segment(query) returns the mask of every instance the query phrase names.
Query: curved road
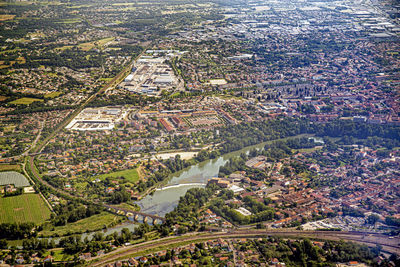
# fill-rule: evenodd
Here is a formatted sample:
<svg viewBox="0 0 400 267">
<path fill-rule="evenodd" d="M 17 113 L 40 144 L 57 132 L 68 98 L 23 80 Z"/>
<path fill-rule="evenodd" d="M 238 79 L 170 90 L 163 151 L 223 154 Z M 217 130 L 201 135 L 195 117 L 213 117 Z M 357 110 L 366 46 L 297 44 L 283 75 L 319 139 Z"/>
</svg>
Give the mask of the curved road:
<svg viewBox="0 0 400 267">
<path fill-rule="evenodd" d="M 35 168 L 34 162 L 34 158 L 30 156 L 29 162 L 30 168 L 34 177 L 41 183 L 55 191 L 60 195 L 65 197 L 66 196 L 70 198 L 79 200 L 83 200 L 87 203 L 92 203 L 90 204 L 101 206 L 107 209 L 108 210 L 112 209 L 125 212 L 125 213 L 129 212 L 131 213 L 140 215 L 144 217 L 149 217 L 153 219 L 154 220 L 156 219 L 162 221 L 166 220 L 162 217 L 145 213 L 139 211 L 129 210 L 121 208 L 111 206 L 101 202 L 93 202 L 89 200 L 76 196 L 73 195 L 59 188 L 57 188 L 48 183 L 47 181 L 43 180 L 37 172 Z M 118 211 L 114 212 L 118 214 Z"/>
<path fill-rule="evenodd" d="M 54 131 L 40 143 L 38 145 L 38 138 L 35 139 L 35 142 L 29 150 L 31 152 L 35 153 L 39 152 L 44 148 L 51 138 L 52 138 L 61 130 L 73 120 L 85 107 L 89 103 L 97 96 L 102 93 L 109 88 L 116 85 L 121 80 L 125 77 L 125 76 L 131 69 L 136 60 L 146 51 L 145 47 L 142 52 L 130 63 L 119 73 L 110 81 L 106 84 L 98 91 L 93 94 L 87 99 L 76 109 L 62 122 L 58 125 Z M 55 191 L 59 194 L 72 198 L 82 200 L 82 198 L 73 195 L 59 188 L 54 187 L 40 177 L 35 168 L 34 159 L 35 155 L 31 155 L 25 154 L 28 156 L 30 168 L 33 175 L 39 182 Z M 100 204 L 98 203 L 92 203 L 95 204 Z"/>
<path fill-rule="evenodd" d="M 340 240 L 352 241 L 374 247 L 378 244 L 382 246 L 382 250 L 392 253 L 400 254 L 399 238 L 391 239 L 387 236 L 379 234 L 369 234 L 357 232 L 311 231 L 299 231 L 295 230 L 291 231 L 273 230 L 248 230 L 244 231 L 236 230 L 237 231 L 225 232 L 219 232 L 202 234 L 198 233 L 192 233 L 188 235 L 177 237 L 168 237 L 155 240 L 118 249 L 106 255 L 92 259 L 93 262 L 87 263 L 91 266 L 103 266 L 108 263 L 124 258 L 128 257 L 135 253 L 145 253 L 147 250 L 156 248 L 162 246 L 179 245 L 183 242 L 198 242 L 204 240 L 214 240 L 220 238 L 255 238 L 269 236 L 276 236 L 298 238 L 303 237 L 315 239 L 319 239 L 339 241 Z"/>
</svg>

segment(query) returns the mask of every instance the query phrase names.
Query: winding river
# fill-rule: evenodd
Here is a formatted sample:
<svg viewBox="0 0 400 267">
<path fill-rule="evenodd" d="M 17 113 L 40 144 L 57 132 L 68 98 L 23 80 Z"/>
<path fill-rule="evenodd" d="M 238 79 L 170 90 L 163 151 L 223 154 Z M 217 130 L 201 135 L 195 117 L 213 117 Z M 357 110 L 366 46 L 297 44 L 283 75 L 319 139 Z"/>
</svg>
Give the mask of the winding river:
<svg viewBox="0 0 400 267">
<path fill-rule="evenodd" d="M 239 156 L 242 153 L 247 153 L 254 148 L 258 149 L 262 149 L 267 142 L 247 147 L 241 150 L 226 154 L 216 159 L 207 160 L 198 164 L 186 168 L 174 174 L 165 186 L 156 190 L 152 195 L 148 195 L 141 200 L 136 202 L 141 207 L 141 211 L 145 213 L 162 216 L 171 211 L 176 207 L 181 196 L 183 196 L 189 189 L 199 187 L 204 187 L 209 179 L 218 175 L 220 167 L 224 165 L 231 158 Z"/>
<path fill-rule="evenodd" d="M 162 216 L 171 211 L 176 207 L 179 201 L 180 197 L 184 195 L 189 189 L 194 188 L 204 187 L 209 179 L 218 175 L 220 167 L 224 165 L 230 159 L 238 156 L 242 153 L 248 154 L 253 149 L 264 149 L 265 144 L 278 140 L 274 140 L 243 148 L 238 151 L 232 152 L 219 157 L 220 158 L 208 160 L 186 168 L 174 174 L 163 187 L 156 189 L 153 194 L 148 195 L 141 200 L 136 202 L 141 207 L 141 211 L 145 213 Z M 128 221 L 123 224 L 101 231 L 106 235 L 116 232 L 120 232 L 123 228 L 127 228 L 132 231 L 138 224 Z M 94 233 L 82 233 L 82 239 L 86 237 L 91 238 Z M 303 137 L 312 135 L 298 135 L 290 138 Z M 53 238 L 57 243 L 60 238 Z"/>
</svg>

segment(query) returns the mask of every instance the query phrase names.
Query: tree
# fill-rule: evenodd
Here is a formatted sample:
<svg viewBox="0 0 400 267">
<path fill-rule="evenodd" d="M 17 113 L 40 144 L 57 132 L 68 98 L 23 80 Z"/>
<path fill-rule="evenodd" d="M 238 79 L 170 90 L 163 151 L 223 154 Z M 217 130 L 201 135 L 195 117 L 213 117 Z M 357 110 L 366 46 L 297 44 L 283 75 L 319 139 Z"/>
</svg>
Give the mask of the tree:
<svg viewBox="0 0 400 267">
<path fill-rule="evenodd" d="M 8 244 L 6 240 L 4 239 L 0 239 L 0 249 L 7 249 L 8 248 Z"/>
<path fill-rule="evenodd" d="M 379 221 L 379 216 L 375 214 L 372 214 L 368 216 L 366 222 L 367 220 L 367 223 L 371 225 L 375 225 L 376 222 Z"/>
</svg>

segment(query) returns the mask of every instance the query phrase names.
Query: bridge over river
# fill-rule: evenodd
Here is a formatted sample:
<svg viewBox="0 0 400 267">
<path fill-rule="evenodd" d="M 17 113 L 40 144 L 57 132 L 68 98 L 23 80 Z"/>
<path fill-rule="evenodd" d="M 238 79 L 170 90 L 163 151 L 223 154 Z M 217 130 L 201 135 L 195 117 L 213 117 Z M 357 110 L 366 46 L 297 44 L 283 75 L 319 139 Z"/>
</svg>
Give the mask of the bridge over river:
<svg viewBox="0 0 400 267">
<path fill-rule="evenodd" d="M 109 211 L 119 215 L 124 215 L 129 218 L 133 218 L 133 220 L 138 221 L 141 219 L 145 222 L 151 223 L 148 221 L 151 220 L 152 224 L 163 223 L 166 219 L 162 217 L 157 215 L 148 214 L 143 212 L 131 210 L 126 209 L 109 205 L 104 203 L 94 202 L 91 204 L 100 205 L 105 208 Z M 32 156 L 29 161 L 30 169 L 34 177 L 41 183 L 52 189 L 58 193 L 62 196 L 72 199 L 82 200 L 82 199 L 69 193 L 59 188 L 57 188 L 50 184 L 46 181 L 42 179 L 42 178 L 38 173 L 34 165 L 34 159 Z M 89 201 L 86 202 L 90 203 Z"/>
<path fill-rule="evenodd" d="M 165 220 L 165 218 L 157 215 L 148 214 L 143 212 L 131 210 L 123 208 L 113 206 L 104 204 L 103 206 L 107 208 L 108 210 L 109 211 L 115 213 L 119 215 L 124 215 L 128 217 L 129 218 L 133 218 L 134 221 L 138 221 L 142 218 L 143 222 L 150 223 L 149 219 L 150 220 L 152 220 L 152 224 L 163 223 Z"/>
</svg>

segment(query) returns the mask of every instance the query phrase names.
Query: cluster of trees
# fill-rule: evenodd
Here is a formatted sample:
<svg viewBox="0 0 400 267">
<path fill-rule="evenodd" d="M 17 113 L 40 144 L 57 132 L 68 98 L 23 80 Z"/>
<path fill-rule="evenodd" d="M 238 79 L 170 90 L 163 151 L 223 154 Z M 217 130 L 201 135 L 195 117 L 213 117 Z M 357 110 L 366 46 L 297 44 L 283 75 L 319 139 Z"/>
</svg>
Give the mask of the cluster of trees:
<svg viewBox="0 0 400 267">
<path fill-rule="evenodd" d="M 22 245 L 23 250 L 30 251 L 38 251 L 42 253 L 46 250 L 58 247 L 63 248 L 65 253 L 72 255 L 85 252 L 91 252 L 94 256 L 99 250 L 104 250 L 106 253 L 112 250 L 111 245 L 120 246 L 134 239 L 143 238 L 145 234 L 157 228 L 160 230 L 163 226 L 159 225 L 152 227 L 147 224 L 141 224 L 132 232 L 126 228 L 122 229 L 120 233 L 116 232 L 106 236 L 101 233 L 95 233 L 91 239 L 87 237 L 83 239 L 81 235 L 70 236 L 61 238 L 58 245 L 56 245 L 54 240 L 44 239 L 38 239 L 27 234 L 32 232 L 31 228 L 34 224 L 28 224 L 17 227 L 4 224 L 0 224 L 0 230 L 3 230 L 0 237 L 15 238 L 24 238 Z M 0 248 L 7 248 L 7 241 L 4 239 L 0 239 Z"/>
<path fill-rule="evenodd" d="M 318 136 L 338 137 L 351 136 L 354 138 L 362 139 L 366 139 L 369 137 L 378 137 L 391 139 L 396 140 L 400 140 L 400 132 L 398 126 L 384 125 L 377 124 L 359 123 L 353 122 L 351 121 L 337 120 L 325 124 L 321 124 L 316 127 L 315 132 Z"/>
<path fill-rule="evenodd" d="M 239 157 L 233 158 L 229 159 L 229 160 L 225 165 L 220 167 L 218 176 L 222 177 L 230 174 L 236 171 L 242 171 L 247 169 L 247 166 L 246 168 L 245 164 L 247 157 L 245 154 L 243 154 Z"/>
<path fill-rule="evenodd" d="M 45 64 L 46 66 L 63 67 L 67 67 L 76 70 L 83 68 L 87 68 L 98 67 L 102 65 L 105 60 L 103 55 L 99 53 L 93 52 L 83 52 L 77 48 L 75 49 L 66 49 L 62 51 L 62 52 L 58 54 L 53 52 L 44 52 L 39 55 L 29 57 L 30 61 L 40 66 L 40 64 Z M 86 57 L 89 53 L 90 57 Z"/>
<path fill-rule="evenodd" d="M 56 247 L 55 241 L 52 239 L 53 240 L 43 239 L 32 238 L 28 239 L 24 239 L 22 243 L 22 246 L 24 250 L 40 250 L 51 249 Z"/>
<path fill-rule="evenodd" d="M 400 227 L 400 219 L 398 219 L 394 217 L 389 216 L 385 218 L 385 223 L 390 226 Z"/>
<path fill-rule="evenodd" d="M 83 240 L 80 235 L 65 237 L 60 239 L 59 246 L 63 248 L 65 253 L 73 255 L 73 254 L 87 252 L 91 252 L 93 256 L 94 254 L 100 250 L 105 250 L 103 251 L 108 252 L 112 249 L 110 245 L 120 246 L 131 241 L 131 240 L 143 238 L 145 234 L 151 231 L 156 227 L 161 228 L 161 226 L 156 226 L 152 227 L 145 223 L 141 224 L 132 232 L 127 228 L 123 228 L 120 233 L 117 232 L 104 236 L 103 233 L 95 233 L 91 239 L 86 236 Z"/>
<path fill-rule="evenodd" d="M 299 111 L 300 111 L 305 114 L 312 114 L 316 113 L 316 110 L 314 106 L 312 105 L 306 104 L 304 104 L 299 107 Z"/>
<path fill-rule="evenodd" d="M 245 197 L 243 201 L 248 209 L 252 212 L 252 215 L 246 216 L 234 210 L 239 207 L 233 204 L 226 205 L 222 198 L 211 200 L 210 209 L 218 215 L 224 218 L 233 223 L 238 224 L 246 224 L 272 220 L 275 216 L 275 210 L 267 206 L 271 200 L 267 198 L 264 201 L 264 203 L 256 201 L 250 197 Z"/>
<path fill-rule="evenodd" d="M 367 246 L 343 241 L 325 241 L 322 247 L 314 245 L 309 239 L 301 240 L 283 240 L 280 238 L 269 237 L 268 239 L 256 240 L 253 243 L 266 259 L 276 258 L 291 266 L 329 266 L 338 262 L 342 262 L 357 261 L 366 263 L 370 266 L 373 262 L 373 259 L 380 254 L 380 249 L 378 248 L 369 249 Z M 243 244 L 248 246 L 252 244 Z"/>
<path fill-rule="evenodd" d="M 175 158 L 171 159 L 167 159 L 167 160 L 163 162 L 164 164 L 172 173 L 175 172 L 182 170 L 184 168 L 189 166 L 189 163 L 184 160 L 181 159 L 180 155 L 176 155 Z"/>
<path fill-rule="evenodd" d="M 224 204 L 226 203 L 220 199 L 216 199 L 212 201 L 210 205 L 210 209 L 216 214 L 235 224 L 249 224 L 251 220 L 250 221 L 250 216 L 245 216 L 238 212 L 232 207 Z"/>
<path fill-rule="evenodd" d="M 242 199 L 246 206 L 255 216 L 253 219 L 254 222 L 270 220 L 274 218 L 275 212 L 272 208 L 268 207 L 267 205 L 271 203 L 273 201 L 269 198 L 265 198 L 262 203 L 249 196 L 246 196 L 246 197 Z"/>
<path fill-rule="evenodd" d="M 167 225 L 172 225 L 178 222 L 182 222 L 190 220 L 191 217 L 196 221 L 198 217 L 198 210 L 208 202 L 210 198 L 219 187 L 218 186 L 209 184 L 204 188 L 193 188 L 188 190 L 185 195 L 180 198 L 178 205 L 173 211 L 165 215 Z"/>
<path fill-rule="evenodd" d="M 36 234 L 33 230 L 35 229 L 35 224 L 30 222 L 26 222 L 28 223 L 0 223 L 0 238 L 15 239 L 20 239 L 29 238 L 35 235 Z"/>
<path fill-rule="evenodd" d="M 64 248 L 64 252 L 68 254 L 74 254 L 80 252 L 82 252 L 86 250 L 86 244 L 83 243 L 80 235 L 76 235 L 78 236 L 71 236 L 63 238 L 60 239 L 59 244 L 60 247 Z"/>
<path fill-rule="evenodd" d="M 111 196 L 109 199 L 109 202 L 116 204 L 117 204 L 129 201 L 131 198 L 131 194 L 126 191 L 125 186 L 121 185 L 119 190 L 115 191 Z"/>
<path fill-rule="evenodd" d="M 47 106 L 43 106 L 42 102 L 36 101 L 29 105 L 15 105 L 16 109 L 10 111 L 5 114 L 9 115 L 13 115 L 28 114 L 40 112 L 57 111 L 59 111 L 69 109 L 73 109 L 77 107 L 74 105 L 67 105 Z"/>
<path fill-rule="evenodd" d="M 51 223 L 56 226 L 60 226 L 65 225 L 68 223 L 75 222 L 82 219 L 93 216 L 93 215 L 98 214 L 102 211 L 101 207 L 93 205 L 88 205 L 86 206 L 80 203 L 70 202 L 71 203 L 57 205 L 54 209 L 57 215 L 51 214 Z"/>
<path fill-rule="evenodd" d="M 246 171 L 247 173 L 251 173 L 253 177 L 257 180 L 257 178 L 263 179 L 265 176 L 262 171 L 255 169 L 246 167 L 245 163 L 248 158 L 257 156 L 262 155 L 267 157 L 268 161 L 273 161 L 281 159 L 290 156 L 292 153 L 292 149 L 310 148 L 315 146 L 316 144 L 313 139 L 303 138 L 294 138 L 281 141 L 276 141 L 269 144 L 266 144 L 263 150 L 255 150 L 250 151 L 249 156 L 243 153 L 238 157 L 230 159 L 224 166 L 220 167 L 219 174 L 220 177 L 231 174 L 236 171 Z M 305 166 L 298 163 L 293 162 L 291 166 L 297 174 L 305 170 Z"/>
<path fill-rule="evenodd" d="M 143 106 L 147 103 L 153 103 L 157 101 L 159 101 L 159 99 L 154 97 L 148 97 L 144 95 L 127 94 L 123 95 L 107 95 L 103 94 L 96 98 L 87 105 L 89 107 L 100 107 L 110 105 L 123 105 L 130 104 L 134 105 Z"/>
<path fill-rule="evenodd" d="M 327 260 L 333 262 L 346 262 L 350 261 L 371 262 L 374 258 L 380 254 L 380 248 L 369 249 L 366 245 L 358 245 L 353 243 L 341 241 L 340 242 L 326 241 L 323 247 L 324 250 L 330 252 L 325 254 Z"/>
<path fill-rule="evenodd" d="M 219 151 L 222 154 L 234 151 L 239 150 L 245 147 L 261 143 L 263 142 L 296 135 L 303 133 L 314 132 L 313 126 L 307 120 L 288 118 L 281 118 L 281 119 L 265 121 L 258 121 L 247 123 L 243 123 L 235 125 L 231 125 L 220 129 L 221 143 Z"/>
<path fill-rule="evenodd" d="M 10 192 L 5 192 L 4 196 L 6 197 L 13 196 L 21 195 L 23 192 L 23 188 L 18 188 L 14 191 Z"/>
<path fill-rule="evenodd" d="M 359 210 L 356 209 L 351 207 L 345 206 L 342 207 L 343 216 L 350 215 L 348 216 L 357 217 L 363 217 L 365 216 L 364 213 Z"/>
</svg>

